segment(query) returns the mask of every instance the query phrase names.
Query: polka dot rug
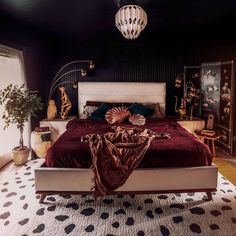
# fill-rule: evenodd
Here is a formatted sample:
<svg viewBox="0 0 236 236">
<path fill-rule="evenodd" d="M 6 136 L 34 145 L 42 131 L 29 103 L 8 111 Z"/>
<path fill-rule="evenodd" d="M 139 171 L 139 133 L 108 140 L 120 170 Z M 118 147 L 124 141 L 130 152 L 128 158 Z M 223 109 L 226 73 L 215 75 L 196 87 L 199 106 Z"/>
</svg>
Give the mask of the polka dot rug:
<svg viewBox="0 0 236 236">
<path fill-rule="evenodd" d="M 166 194 L 128 195 L 121 195 L 109 196 L 95 200 L 92 196 L 62 195 L 56 195 L 48 196 L 45 200 L 45 204 L 39 204 L 39 196 L 34 193 L 34 168 L 39 166 L 41 160 L 33 160 L 24 165 L 16 172 L 0 172 L 0 236 L 18 236 L 43 235 L 49 236 L 56 235 L 74 235 L 78 236 L 85 235 L 97 235 L 101 236 L 122 235 L 135 235 L 139 236 L 148 235 L 158 236 L 174 235 L 178 236 L 187 235 L 203 235 L 226 236 L 236 235 L 236 187 L 221 175 L 219 173 L 218 184 L 218 191 L 213 194 L 213 201 L 206 201 L 206 193 Z"/>
</svg>

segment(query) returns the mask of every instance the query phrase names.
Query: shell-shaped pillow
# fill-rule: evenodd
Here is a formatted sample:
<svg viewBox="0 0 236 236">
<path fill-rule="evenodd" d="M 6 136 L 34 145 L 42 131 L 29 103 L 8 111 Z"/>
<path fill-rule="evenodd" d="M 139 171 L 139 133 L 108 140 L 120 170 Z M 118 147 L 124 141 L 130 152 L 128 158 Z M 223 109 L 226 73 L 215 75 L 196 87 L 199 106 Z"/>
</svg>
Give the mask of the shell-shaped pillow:
<svg viewBox="0 0 236 236">
<path fill-rule="evenodd" d="M 138 114 L 134 114 L 129 117 L 129 121 L 134 125 L 136 125 L 141 126 L 145 124 L 146 120 L 146 118 L 142 115 Z"/>
<path fill-rule="evenodd" d="M 112 124 L 117 123 L 121 123 L 127 118 L 131 115 L 131 114 L 127 107 L 113 107 L 113 108 L 107 111 L 105 116 L 105 120 L 106 119 L 108 123 Z"/>
</svg>

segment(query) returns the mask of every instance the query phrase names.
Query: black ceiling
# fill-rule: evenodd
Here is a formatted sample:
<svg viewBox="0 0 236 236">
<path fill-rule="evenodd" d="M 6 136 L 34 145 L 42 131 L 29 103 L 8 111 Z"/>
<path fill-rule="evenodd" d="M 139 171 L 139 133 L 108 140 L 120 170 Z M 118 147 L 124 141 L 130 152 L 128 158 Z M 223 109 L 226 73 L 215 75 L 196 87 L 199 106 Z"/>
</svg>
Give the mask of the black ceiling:
<svg viewBox="0 0 236 236">
<path fill-rule="evenodd" d="M 11 22 L 15 27 L 19 29 L 23 28 L 30 33 L 34 33 L 45 39 L 50 38 L 56 38 L 70 42 L 75 42 L 80 43 L 85 41 L 114 40 L 125 40 L 115 26 L 114 21 L 115 14 L 118 9 L 117 0 L 21 0 L 0 0 L 0 9 L 1 25 Z M 236 22 L 236 0 L 156 0 L 146 0 L 144 7 L 148 16 L 148 23 L 146 28 L 138 40 L 155 39 L 162 37 L 169 37 L 168 32 L 180 32 L 186 35 L 183 37 L 188 37 L 188 33 L 191 32 L 191 38 L 195 33 L 199 37 L 208 37 L 220 35 L 224 37 L 227 35 L 232 35 L 235 27 L 233 22 Z M 204 35 L 200 34 L 204 31 Z"/>
</svg>

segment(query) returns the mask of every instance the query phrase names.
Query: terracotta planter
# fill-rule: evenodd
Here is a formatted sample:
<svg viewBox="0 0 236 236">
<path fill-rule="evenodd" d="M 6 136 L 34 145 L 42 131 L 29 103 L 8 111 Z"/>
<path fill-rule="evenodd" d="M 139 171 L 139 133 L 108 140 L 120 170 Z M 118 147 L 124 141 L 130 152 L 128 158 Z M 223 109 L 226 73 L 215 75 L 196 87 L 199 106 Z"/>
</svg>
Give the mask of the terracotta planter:
<svg viewBox="0 0 236 236">
<path fill-rule="evenodd" d="M 27 162 L 29 154 L 30 149 L 28 147 L 24 146 L 23 148 L 25 149 L 21 150 L 20 151 L 20 147 L 15 147 L 12 151 L 12 158 L 15 164 L 18 165 L 23 165 Z"/>
</svg>

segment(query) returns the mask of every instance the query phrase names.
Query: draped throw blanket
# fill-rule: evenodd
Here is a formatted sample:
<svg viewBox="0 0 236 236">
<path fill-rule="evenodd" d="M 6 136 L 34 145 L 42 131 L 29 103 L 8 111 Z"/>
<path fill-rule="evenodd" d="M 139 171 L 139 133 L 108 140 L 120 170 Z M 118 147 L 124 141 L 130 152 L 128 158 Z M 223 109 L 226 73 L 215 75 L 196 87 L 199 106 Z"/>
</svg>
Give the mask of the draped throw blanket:
<svg viewBox="0 0 236 236">
<path fill-rule="evenodd" d="M 111 128 L 115 131 L 113 132 L 109 132 L 101 135 L 97 134 L 91 134 L 83 136 L 83 141 L 89 142 L 89 146 L 91 151 L 92 159 L 92 166 L 94 174 L 94 196 L 103 196 L 112 192 L 119 187 L 124 184 L 127 179 L 132 172 L 139 164 L 146 152 L 150 145 L 151 141 L 155 138 L 168 138 L 168 136 L 164 134 L 160 134 L 158 135 L 148 129 L 133 128 L 129 128 L 120 126 L 115 126 Z"/>
</svg>

